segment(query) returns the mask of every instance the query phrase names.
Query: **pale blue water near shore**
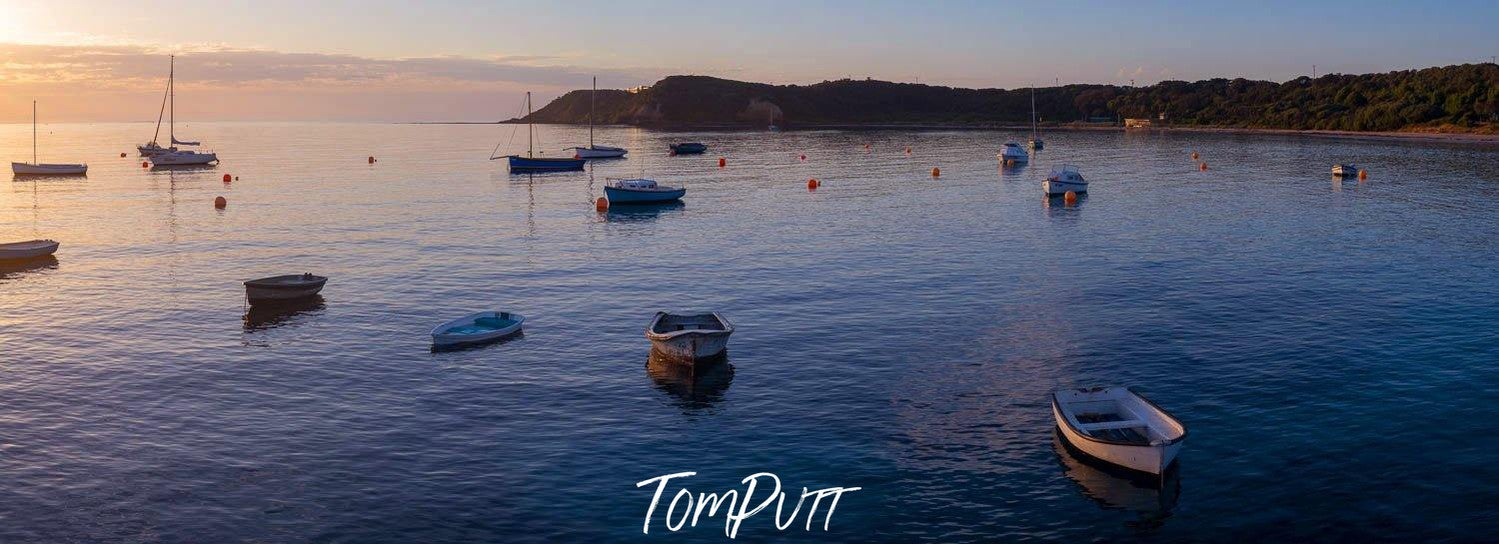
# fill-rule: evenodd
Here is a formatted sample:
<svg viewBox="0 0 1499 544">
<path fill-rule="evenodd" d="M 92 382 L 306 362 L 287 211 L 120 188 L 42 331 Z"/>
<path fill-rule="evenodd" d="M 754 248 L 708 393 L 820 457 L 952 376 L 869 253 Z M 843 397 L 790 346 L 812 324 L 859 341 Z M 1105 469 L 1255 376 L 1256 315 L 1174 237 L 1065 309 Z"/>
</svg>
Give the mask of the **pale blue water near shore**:
<svg viewBox="0 0 1499 544">
<path fill-rule="evenodd" d="M 55 262 L 0 273 L 0 542 L 163 542 L 724 541 L 722 521 L 667 535 L 658 516 L 649 538 L 639 532 L 651 494 L 634 483 L 669 472 L 698 471 L 689 488 L 722 492 L 753 472 L 773 471 L 790 487 L 862 486 L 840 502 L 829 532 L 775 531 L 766 514 L 746 521 L 738 540 L 866 541 L 1316 539 L 1484 539 L 1499 527 L 1493 408 L 1499 400 L 1498 153 L 1477 147 L 1265 136 L 1053 132 L 1034 165 L 1001 172 L 993 153 L 1022 133 L 967 131 L 666 132 L 601 129 L 598 142 L 631 148 L 630 159 L 596 164 L 590 172 L 521 177 L 484 158 L 511 127 L 195 123 L 179 129 L 224 157 L 215 170 L 156 172 L 119 155 L 150 132 L 148 124 L 43 126 L 43 160 L 90 162 L 87 180 L 9 181 L 0 195 L 0 233 L 5 240 L 50 237 L 64 242 Z M 1133 384 L 1191 427 L 1177 478 L 1165 497 L 1088 471 L 1054 448 L 1047 393 L 1055 387 Z M 736 322 L 727 371 L 688 385 L 648 368 L 643 328 L 656 309 L 719 309 Z M 483 349 L 431 354 L 427 333 L 435 323 L 482 308 L 508 308 L 529 317 L 524 338 Z M 289 316 L 246 316 L 240 280 L 306 270 L 332 277 L 320 303 Z M 643 174 L 690 189 L 683 207 L 597 214 L 591 205 L 606 177 Z M 1056 162 L 1079 165 L 1093 191 L 1073 208 L 1040 197 L 1040 177 Z M 0 153 L 29 157 L 29 125 L 0 126 Z M 546 150 L 587 141 L 579 129 L 545 127 Z M 1327 168 L 1347 160 L 1369 169 L 1369 180 L 1333 182 Z M 667 142 L 692 139 L 711 145 L 702 157 L 666 157 Z M 1199 173 L 1188 154 L 1196 149 L 1212 169 Z"/>
</svg>

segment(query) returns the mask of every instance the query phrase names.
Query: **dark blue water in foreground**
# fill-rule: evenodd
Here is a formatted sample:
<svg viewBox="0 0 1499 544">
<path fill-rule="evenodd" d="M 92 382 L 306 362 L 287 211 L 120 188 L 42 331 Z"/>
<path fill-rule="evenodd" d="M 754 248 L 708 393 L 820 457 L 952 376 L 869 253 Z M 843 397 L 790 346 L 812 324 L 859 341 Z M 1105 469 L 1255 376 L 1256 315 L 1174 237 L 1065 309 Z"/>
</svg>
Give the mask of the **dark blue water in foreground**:
<svg viewBox="0 0 1499 544">
<path fill-rule="evenodd" d="M 0 542 L 166 542 L 725 541 L 722 515 L 668 534 L 659 508 L 648 536 L 640 534 L 651 492 L 636 481 L 691 470 L 690 490 L 724 492 L 755 472 L 775 472 L 787 487 L 862 486 L 840 500 L 829 531 L 773 528 L 773 507 L 744 522 L 738 540 L 874 541 L 1311 539 L 1487 539 L 1499 528 L 1498 377 L 1499 153 L 1474 147 L 1257 136 L 1053 132 L 1035 164 L 1001 171 L 993 153 L 1017 132 L 907 132 L 669 133 L 609 128 L 599 142 L 631 148 L 629 160 L 595 164 L 591 172 L 521 177 L 484 158 L 511 127 L 469 126 L 198 124 L 183 131 L 213 144 L 225 163 L 207 171 L 153 172 L 117 155 L 149 132 L 149 125 L 56 125 L 50 158 L 91 162 L 88 180 L 10 181 L 0 197 L 0 241 L 48 236 L 64 242 L 54 262 L 0 269 Z M 1047 395 L 1054 387 L 1131 384 L 1185 421 L 1192 433 L 1165 493 L 1143 488 L 1080 464 L 1054 444 Z M 737 324 L 727 366 L 690 378 L 648 363 L 643 328 L 656 309 L 718 309 Z M 502 308 L 528 315 L 525 337 L 483 349 L 431 354 L 429 328 L 466 311 Z M 286 315 L 246 314 L 240 280 L 306 270 L 332 277 L 320 302 Z M 683 207 L 599 214 L 591 206 L 606 177 L 644 174 L 690 189 Z M 1093 192 L 1073 207 L 1041 197 L 1039 179 L 1057 162 L 1079 165 Z M 1369 169 L 1369 180 L 1333 182 L 1327 168 L 1347 160 Z M 668 141 L 706 141 L 707 156 L 666 157 Z M 19 158 L 29 127 L 7 126 L 0 148 Z M 576 129 L 546 128 L 549 150 L 585 141 Z M 1196 149 L 1212 169 L 1200 173 L 1188 155 Z"/>
</svg>

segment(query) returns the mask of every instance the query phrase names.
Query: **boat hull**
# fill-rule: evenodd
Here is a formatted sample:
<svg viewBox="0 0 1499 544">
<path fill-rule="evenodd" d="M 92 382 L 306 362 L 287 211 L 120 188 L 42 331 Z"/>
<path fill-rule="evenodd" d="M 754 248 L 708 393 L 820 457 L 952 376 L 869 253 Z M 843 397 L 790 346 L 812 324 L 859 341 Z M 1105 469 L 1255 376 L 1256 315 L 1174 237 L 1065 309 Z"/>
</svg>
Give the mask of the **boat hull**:
<svg viewBox="0 0 1499 544">
<path fill-rule="evenodd" d="M 1061 181 L 1045 180 L 1043 183 L 1043 191 L 1048 195 L 1062 195 L 1069 191 L 1079 194 L 1087 193 L 1087 183 L 1081 183 L 1066 181 Z"/>
<path fill-rule="evenodd" d="M 648 190 L 644 189 L 628 189 L 613 187 L 605 187 L 605 194 L 610 204 L 657 204 L 678 201 L 685 195 L 685 188 Z"/>
<path fill-rule="evenodd" d="M 12 169 L 14 174 L 21 175 L 82 175 L 87 173 L 87 164 L 36 164 L 12 162 Z"/>
<path fill-rule="evenodd" d="M 431 334 L 434 347 L 446 347 L 469 346 L 494 342 L 520 333 L 523 329 L 524 317 L 517 314 L 505 312 L 479 312 L 435 327 Z M 474 325 L 478 319 L 486 317 L 504 319 L 514 321 L 512 325 L 483 332 L 467 334 L 459 334 L 454 331 L 461 327 Z"/>
<path fill-rule="evenodd" d="M 317 295 L 326 284 L 327 277 L 314 276 L 310 279 L 302 280 L 303 275 L 293 275 L 258 279 L 244 282 L 247 300 L 252 304 L 264 302 L 284 301 L 302 299 Z"/>
<path fill-rule="evenodd" d="M 591 148 L 583 147 L 573 148 L 576 158 L 585 159 L 618 158 L 625 156 L 627 154 L 627 150 L 619 148 L 600 146 L 596 146 Z"/>
<path fill-rule="evenodd" d="M 535 172 L 580 170 L 584 168 L 586 161 L 582 159 L 556 158 L 537 158 L 513 156 L 508 156 L 508 163 L 511 172 Z"/>
<path fill-rule="evenodd" d="M 664 312 L 659 312 L 645 333 L 652 344 L 652 356 L 668 361 L 688 364 L 717 359 L 725 354 L 728 341 L 734 330 L 733 325 L 719 314 L 705 314 L 697 317 L 703 318 L 710 317 L 721 325 L 722 329 L 690 329 L 665 332 L 656 332 L 657 324 L 670 316 Z"/>
<path fill-rule="evenodd" d="M 682 144 L 671 144 L 669 147 L 672 153 L 679 155 L 702 154 L 706 152 L 707 146 L 702 144 L 690 143 L 686 143 Z"/>
<path fill-rule="evenodd" d="M 1028 164 L 1028 155 L 1024 154 L 1012 154 L 1008 155 L 1004 154 L 999 154 L 998 157 L 1002 164 L 1013 165 L 1024 164 Z"/>
<path fill-rule="evenodd" d="M 1183 444 L 1179 441 L 1166 445 L 1130 445 L 1101 443 L 1084 436 L 1066 423 L 1059 407 L 1054 400 L 1052 406 L 1053 413 L 1060 433 L 1070 446 L 1094 459 L 1138 472 L 1155 475 L 1161 474 L 1173 463 Z"/>
<path fill-rule="evenodd" d="M 153 156 L 150 159 L 153 165 L 160 166 L 174 166 L 205 165 L 217 162 L 218 160 L 215 153 L 176 152 L 174 153 L 165 153 Z"/>
<path fill-rule="evenodd" d="M 51 240 L 37 240 L 35 241 L 0 244 L 0 260 L 14 260 L 31 259 L 51 255 L 61 246 L 59 242 Z"/>
</svg>

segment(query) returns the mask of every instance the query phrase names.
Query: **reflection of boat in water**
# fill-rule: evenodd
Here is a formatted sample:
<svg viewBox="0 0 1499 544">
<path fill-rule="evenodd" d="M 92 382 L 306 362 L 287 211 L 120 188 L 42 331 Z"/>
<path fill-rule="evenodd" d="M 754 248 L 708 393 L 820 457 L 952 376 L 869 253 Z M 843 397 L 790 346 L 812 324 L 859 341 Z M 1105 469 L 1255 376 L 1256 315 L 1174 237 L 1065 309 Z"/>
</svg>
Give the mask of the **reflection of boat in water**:
<svg viewBox="0 0 1499 544">
<path fill-rule="evenodd" d="M 325 301 L 319 294 L 306 298 L 282 301 L 275 301 L 263 302 L 252 305 L 244 316 L 244 330 L 249 331 L 265 330 L 277 327 L 300 315 L 320 311 L 325 307 Z"/>
<path fill-rule="evenodd" d="M 49 255 L 44 256 L 12 260 L 0 260 L 0 281 L 9 278 L 12 274 L 19 275 L 28 272 L 44 269 L 55 269 L 58 264 L 58 259 L 53 255 Z"/>
<path fill-rule="evenodd" d="M 1102 508 L 1132 511 L 1142 513 L 1141 522 L 1158 522 L 1168 517 L 1176 505 L 1180 492 L 1179 470 L 1174 468 L 1168 471 L 1159 478 L 1143 478 L 1136 472 L 1120 470 L 1110 465 L 1090 460 L 1061 438 L 1060 430 L 1054 429 L 1053 438 L 1053 447 L 1064 470 L 1064 475 L 1079 486 L 1083 495 L 1097 502 Z"/>
<path fill-rule="evenodd" d="M 728 362 L 726 352 L 718 357 L 691 365 L 683 365 L 676 361 L 652 353 L 646 364 L 647 373 L 657 388 L 678 400 L 682 408 L 706 408 L 721 401 L 732 380 L 734 372 L 733 366 Z"/>
<path fill-rule="evenodd" d="M 625 206 L 611 206 L 605 215 L 605 220 L 609 222 L 645 222 L 653 220 L 664 214 L 675 213 L 685 208 L 686 204 L 678 199 L 672 202 L 657 204 L 640 204 Z"/>
</svg>

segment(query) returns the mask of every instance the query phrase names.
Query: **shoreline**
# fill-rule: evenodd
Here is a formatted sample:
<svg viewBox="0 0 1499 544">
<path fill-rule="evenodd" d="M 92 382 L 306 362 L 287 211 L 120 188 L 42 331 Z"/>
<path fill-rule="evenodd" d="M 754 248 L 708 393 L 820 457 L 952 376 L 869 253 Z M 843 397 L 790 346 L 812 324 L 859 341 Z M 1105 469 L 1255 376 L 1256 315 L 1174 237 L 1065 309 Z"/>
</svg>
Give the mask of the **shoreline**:
<svg viewBox="0 0 1499 544">
<path fill-rule="evenodd" d="M 1040 126 L 1043 131 L 1138 132 L 1142 133 L 1175 132 L 1219 134 L 1301 136 L 1320 138 L 1386 141 L 1410 141 L 1460 144 L 1499 147 L 1499 134 L 1462 133 L 1456 132 L 1378 131 L 1367 132 L 1310 129 L 1306 130 L 1234 127 L 1197 127 L 1175 126 L 1129 129 L 1116 125 L 1063 124 Z M 907 130 L 930 131 L 961 130 L 977 131 L 994 130 L 1030 130 L 1030 125 L 1012 125 L 913 123 L 908 124 L 892 123 L 870 124 L 831 123 L 827 124 L 799 124 L 780 127 L 785 131 L 835 130 L 846 131 Z M 656 125 L 613 124 L 608 126 L 651 129 L 665 132 L 718 131 L 764 131 L 763 127 L 756 125 L 732 124 Z M 486 122 L 452 121 L 433 122 L 407 122 L 395 124 L 428 125 L 490 125 L 522 124 L 509 121 Z M 540 123 L 550 125 L 583 126 L 575 123 Z"/>
</svg>

